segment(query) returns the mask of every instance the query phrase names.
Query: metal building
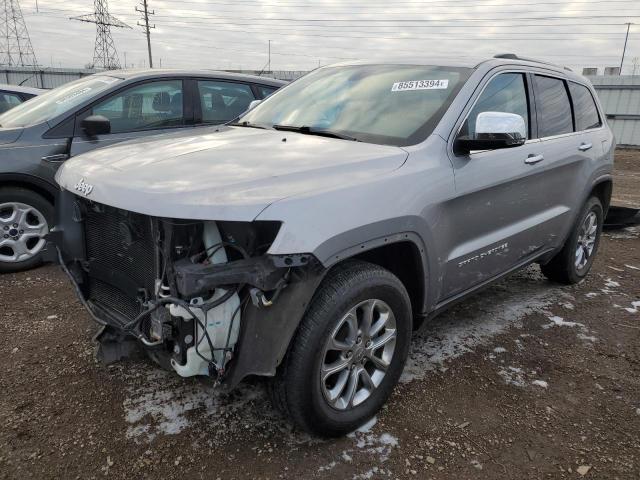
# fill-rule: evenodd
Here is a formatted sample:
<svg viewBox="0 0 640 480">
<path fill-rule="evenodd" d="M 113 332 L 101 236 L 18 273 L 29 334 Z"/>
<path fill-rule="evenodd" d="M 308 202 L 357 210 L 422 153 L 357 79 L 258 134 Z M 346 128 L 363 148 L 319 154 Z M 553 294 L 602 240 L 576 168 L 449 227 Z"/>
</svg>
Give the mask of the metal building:
<svg viewBox="0 0 640 480">
<path fill-rule="evenodd" d="M 640 146 L 640 76 L 624 75 L 626 76 L 592 76 L 588 77 L 593 84 L 596 90 L 616 139 L 619 146 Z"/>
</svg>

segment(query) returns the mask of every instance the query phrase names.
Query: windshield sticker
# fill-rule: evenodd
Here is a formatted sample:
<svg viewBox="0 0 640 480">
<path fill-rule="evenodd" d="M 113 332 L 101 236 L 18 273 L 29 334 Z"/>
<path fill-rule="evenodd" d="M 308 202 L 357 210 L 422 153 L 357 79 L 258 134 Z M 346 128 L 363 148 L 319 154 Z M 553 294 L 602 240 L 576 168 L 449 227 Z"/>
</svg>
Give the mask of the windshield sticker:
<svg viewBox="0 0 640 480">
<path fill-rule="evenodd" d="M 85 88 L 72 92 L 64 97 L 60 99 L 55 102 L 57 104 L 62 104 L 67 102 L 79 96 L 81 96 L 93 90 L 89 87 L 85 87 Z"/>
<path fill-rule="evenodd" d="M 398 82 L 394 83 L 391 90 L 393 92 L 416 90 L 444 89 L 447 89 L 449 81 L 448 79 L 441 79 L 439 80 L 421 80 Z"/>
</svg>

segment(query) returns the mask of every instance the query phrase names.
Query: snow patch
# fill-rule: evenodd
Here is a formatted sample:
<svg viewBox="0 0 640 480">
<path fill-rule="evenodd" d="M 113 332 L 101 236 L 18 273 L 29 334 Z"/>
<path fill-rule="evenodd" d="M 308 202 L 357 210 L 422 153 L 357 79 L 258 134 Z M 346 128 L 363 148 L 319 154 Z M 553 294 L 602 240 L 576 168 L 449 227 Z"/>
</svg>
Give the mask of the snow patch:
<svg viewBox="0 0 640 480">
<path fill-rule="evenodd" d="M 546 381 L 542 380 L 535 380 L 531 382 L 533 383 L 532 384 L 546 389 L 547 387 L 548 389 L 548 384 Z"/>
<path fill-rule="evenodd" d="M 333 461 L 328 464 L 323 466 L 321 466 L 318 468 L 318 472 L 322 472 L 331 470 L 337 466 L 337 462 L 335 461 Z"/>
<path fill-rule="evenodd" d="M 526 383 L 523 370 L 520 368 L 511 366 L 506 369 L 499 369 L 498 374 L 504 379 L 505 383 L 519 387 L 525 387 Z"/>
<path fill-rule="evenodd" d="M 589 336 L 582 333 L 578 333 L 577 336 L 578 338 L 582 340 L 591 342 L 595 343 L 597 340 L 598 339 L 594 336 Z"/>
<path fill-rule="evenodd" d="M 497 347 L 493 349 L 493 352 L 498 353 L 503 353 L 507 352 L 506 348 L 502 347 Z"/>
<path fill-rule="evenodd" d="M 640 270 L 640 267 L 635 266 L 626 264 L 624 266 L 627 268 L 634 270 Z"/>
<path fill-rule="evenodd" d="M 129 396 L 123 401 L 126 422 L 130 424 L 126 433 L 127 438 L 152 440 L 158 435 L 174 435 L 180 433 L 190 425 L 192 416 L 204 417 L 207 424 L 213 427 L 217 424 L 226 431 L 243 429 L 246 424 L 261 425 L 272 420 L 275 424 L 281 421 L 270 406 L 263 389 L 257 385 L 241 384 L 236 391 L 225 393 L 211 385 L 204 384 L 196 379 L 183 379 L 172 373 L 159 370 L 147 365 L 130 365 L 127 374 Z M 225 443 L 221 437 L 220 442 Z"/>
<path fill-rule="evenodd" d="M 561 317 L 557 316 L 549 316 L 550 324 L 543 325 L 542 328 L 546 329 L 554 327 L 574 327 L 578 326 L 579 327 L 584 328 L 584 325 L 578 322 L 566 321 Z"/>
<path fill-rule="evenodd" d="M 378 417 L 374 416 L 356 430 L 347 435 L 350 437 L 355 437 L 357 432 L 362 433 L 366 433 L 370 432 L 373 427 L 377 422 L 377 418 Z"/>
<path fill-rule="evenodd" d="M 628 227 L 617 233 L 606 233 L 605 235 L 613 239 L 634 239 L 640 237 L 640 228 L 636 227 Z"/>
<path fill-rule="evenodd" d="M 491 339 L 512 327 L 521 325 L 522 319 L 527 315 L 544 312 L 550 305 L 557 304 L 563 293 L 559 288 L 550 288 L 543 278 L 538 268 L 532 266 L 512 276 L 507 283 L 503 282 L 494 286 L 477 296 L 466 301 L 456 308 L 430 321 L 414 335 L 408 360 L 400 381 L 404 383 L 424 378 L 429 372 L 443 368 L 444 363 L 471 351 L 478 346 L 488 344 Z"/>
<path fill-rule="evenodd" d="M 614 281 L 610 278 L 607 278 L 605 282 L 605 287 L 609 288 L 613 288 L 620 287 L 620 285 L 618 282 Z"/>
</svg>

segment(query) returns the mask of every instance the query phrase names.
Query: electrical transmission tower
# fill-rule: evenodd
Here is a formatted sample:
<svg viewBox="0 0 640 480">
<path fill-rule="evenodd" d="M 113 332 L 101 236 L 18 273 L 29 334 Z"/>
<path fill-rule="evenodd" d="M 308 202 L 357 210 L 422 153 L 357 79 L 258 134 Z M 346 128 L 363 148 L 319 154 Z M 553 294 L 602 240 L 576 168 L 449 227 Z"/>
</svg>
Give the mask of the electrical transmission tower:
<svg viewBox="0 0 640 480">
<path fill-rule="evenodd" d="M 96 38 L 94 50 L 93 63 L 93 68 L 116 69 L 120 68 L 120 63 L 112 36 L 110 31 L 111 27 L 120 28 L 131 28 L 130 26 L 121 21 L 109 14 L 107 0 L 94 0 L 94 13 L 73 17 L 70 19 L 96 24 Z"/>
<path fill-rule="evenodd" d="M 143 31 L 146 35 L 148 48 L 149 66 L 151 68 L 153 68 L 153 64 L 151 48 L 150 33 L 150 29 L 155 28 L 155 24 L 150 26 L 149 21 L 149 15 L 154 15 L 156 11 L 149 11 L 148 7 L 147 0 L 142 0 L 141 9 L 136 6 L 135 10 L 143 15 L 142 19 L 144 23 L 137 23 L 137 25 L 143 27 Z"/>
<path fill-rule="evenodd" d="M 37 66 L 37 62 L 27 29 L 18 0 L 2 0 L 3 8 L 0 20 L 0 64 L 11 66 Z"/>
</svg>

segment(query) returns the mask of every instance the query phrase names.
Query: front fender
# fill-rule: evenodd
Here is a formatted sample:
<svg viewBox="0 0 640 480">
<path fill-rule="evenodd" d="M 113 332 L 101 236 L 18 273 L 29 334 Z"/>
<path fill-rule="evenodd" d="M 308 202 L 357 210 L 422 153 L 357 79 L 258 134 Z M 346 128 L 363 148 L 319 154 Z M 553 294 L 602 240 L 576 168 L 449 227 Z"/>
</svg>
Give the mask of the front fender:
<svg viewBox="0 0 640 480">
<path fill-rule="evenodd" d="M 317 289 L 328 270 L 316 264 L 303 269 L 293 269 L 289 283 L 271 307 L 256 307 L 250 303 L 242 315 L 242 325 L 235 353 L 235 360 L 229 371 L 224 383 L 228 389 L 232 389 L 244 378 L 250 375 L 274 376 L 277 368 L 284 358 L 290 343 Z"/>
</svg>

